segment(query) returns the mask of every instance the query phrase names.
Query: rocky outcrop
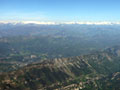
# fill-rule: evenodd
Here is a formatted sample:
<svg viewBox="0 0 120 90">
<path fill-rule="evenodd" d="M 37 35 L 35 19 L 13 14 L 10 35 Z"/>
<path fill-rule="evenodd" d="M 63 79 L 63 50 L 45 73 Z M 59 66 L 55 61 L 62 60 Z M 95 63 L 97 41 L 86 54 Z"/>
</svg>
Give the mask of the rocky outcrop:
<svg viewBox="0 0 120 90">
<path fill-rule="evenodd" d="M 89 87 L 100 88 L 99 84 L 95 82 L 98 81 L 112 73 L 118 72 L 120 69 L 119 70 L 120 65 L 119 48 L 115 49 L 116 48 L 112 49 L 109 48 L 104 51 L 93 53 L 88 55 L 84 55 L 75 57 L 65 58 L 58 58 L 51 60 L 46 60 L 39 63 L 37 63 L 31 64 L 14 71 L 7 73 L 2 74 L 0 77 L 0 90 L 17 90 L 15 89 L 19 88 L 19 90 L 36 90 L 43 89 L 41 90 L 48 89 L 60 89 L 64 90 L 64 88 L 68 88 L 67 87 L 76 89 L 81 88 L 81 89 Z M 114 78 L 119 74 L 114 74 L 112 79 L 116 79 Z"/>
</svg>

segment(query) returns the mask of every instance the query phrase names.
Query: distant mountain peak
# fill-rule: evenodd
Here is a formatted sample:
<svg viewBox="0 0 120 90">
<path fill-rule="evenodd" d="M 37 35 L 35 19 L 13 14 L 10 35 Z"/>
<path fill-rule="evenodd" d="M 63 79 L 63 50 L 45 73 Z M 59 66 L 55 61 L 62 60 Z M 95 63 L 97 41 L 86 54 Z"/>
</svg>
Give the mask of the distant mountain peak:
<svg viewBox="0 0 120 90">
<path fill-rule="evenodd" d="M 80 24 L 93 25 L 112 25 L 116 24 L 119 25 L 120 23 L 120 22 L 116 22 L 102 21 L 97 22 L 87 21 L 81 21 L 73 22 L 75 21 L 67 22 L 52 22 L 38 21 L 0 21 L 0 23 L 5 24 L 10 24 L 8 23 L 15 24 L 38 24 L 51 25 L 64 24 Z"/>
</svg>

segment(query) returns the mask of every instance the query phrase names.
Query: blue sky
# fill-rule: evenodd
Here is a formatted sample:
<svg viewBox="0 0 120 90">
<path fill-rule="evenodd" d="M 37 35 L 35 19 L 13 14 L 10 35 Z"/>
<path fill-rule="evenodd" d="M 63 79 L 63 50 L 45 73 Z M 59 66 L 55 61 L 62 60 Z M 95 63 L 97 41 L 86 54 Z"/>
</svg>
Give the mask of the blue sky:
<svg viewBox="0 0 120 90">
<path fill-rule="evenodd" d="M 120 0 L 0 0 L 0 21 L 8 20 L 29 21 L 52 21 L 56 22 L 73 21 L 120 21 Z"/>
</svg>

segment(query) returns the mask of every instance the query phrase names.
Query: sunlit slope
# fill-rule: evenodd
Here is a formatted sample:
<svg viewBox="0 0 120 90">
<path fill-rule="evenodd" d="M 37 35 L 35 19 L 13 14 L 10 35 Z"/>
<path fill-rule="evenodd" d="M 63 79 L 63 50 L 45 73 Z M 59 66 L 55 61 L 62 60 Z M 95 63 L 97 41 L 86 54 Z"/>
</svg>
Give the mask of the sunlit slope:
<svg viewBox="0 0 120 90">
<path fill-rule="evenodd" d="M 24 67 L 16 71 L 13 71 L 7 74 L 5 74 L 1 75 L 0 82 L 0 86 L 2 89 L 5 88 L 11 89 L 13 90 L 17 88 L 22 89 L 20 90 L 27 89 L 43 89 L 47 88 L 51 89 L 60 88 L 62 85 L 63 87 L 72 84 L 76 84 L 78 88 L 81 81 L 83 84 L 82 88 L 93 88 L 91 87 L 98 88 L 103 88 L 103 87 L 98 85 L 100 84 L 95 81 L 99 80 L 98 81 L 104 78 L 113 73 L 120 71 L 120 56 L 120 47 L 116 46 L 116 47 L 106 49 L 106 50 L 99 52 L 98 52 L 91 54 L 80 56 L 68 58 L 62 58 L 51 60 L 47 60 L 40 63 L 32 64 Z M 71 88 L 73 88 L 72 86 Z M 94 84 L 95 83 L 97 84 Z M 98 86 L 95 86 L 96 85 Z"/>
</svg>

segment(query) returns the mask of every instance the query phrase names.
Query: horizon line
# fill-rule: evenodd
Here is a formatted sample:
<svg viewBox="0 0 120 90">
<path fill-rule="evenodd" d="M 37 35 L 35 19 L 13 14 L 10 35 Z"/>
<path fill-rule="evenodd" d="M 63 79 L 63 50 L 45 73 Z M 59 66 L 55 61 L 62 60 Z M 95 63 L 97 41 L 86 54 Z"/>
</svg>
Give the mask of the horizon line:
<svg viewBox="0 0 120 90">
<path fill-rule="evenodd" d="M 59 22 L 45 21 L 0 21 L 0 25 L 1 23 L 4 24 L 10 24 L 8 23 L 13 24 L 40 24 L 51 25 L 64 24 L 81 24 L 94 25 L 107 25 L 120 24 L 120 21 L 113 21 L 115 22 L 111 21 L 71 21 L 63 22 Z"/>
</svg>

